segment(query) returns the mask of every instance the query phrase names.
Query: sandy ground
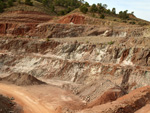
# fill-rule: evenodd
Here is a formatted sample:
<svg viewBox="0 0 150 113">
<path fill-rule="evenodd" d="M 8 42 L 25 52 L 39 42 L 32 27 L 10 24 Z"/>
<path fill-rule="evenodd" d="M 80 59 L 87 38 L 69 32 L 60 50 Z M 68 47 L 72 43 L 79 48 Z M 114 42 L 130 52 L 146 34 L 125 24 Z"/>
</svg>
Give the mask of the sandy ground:
<svg viewBox="0 0 150 113">
<path fill-rule="evenodd" d="M 147 104 L 147 105 L 143 107 L 139 110 L 134 113 L 150 113 L 150 104 Z"/>
<path fill-rule="evenodd" d="M 22 90 L 18 87 L 16 87 L 13 85 L 8 85 L 0 83 L 0 93 L 6 96 L 13 97 L 15 98 L 15 102 L 17 102 L 19 104 L 23 107 L 24 113 L 55 113 L 55 111 L 54 111 L 42 104 L 37 101 L 35 97 L 34 98 L 26 92 Z"/>
<path fill-rule="evenodd" d="M 24 113 L 61 113 L 62 109 L 65 110 L 63 109 L 79 110 L 83 108 L 85 104 L 85 102 L 81 100 L 78 96 L 74 95 L 70 92 L 66 91 L 54 86 L 50 85 L 40 85 L 24 86 L 18 86 L 11 84 L 7 83 L 0 83 L 0 94 L 5 95 L 3 96 L 13 97 L 15 98 L 15 102 L 23 107 Z"/>
</svg>

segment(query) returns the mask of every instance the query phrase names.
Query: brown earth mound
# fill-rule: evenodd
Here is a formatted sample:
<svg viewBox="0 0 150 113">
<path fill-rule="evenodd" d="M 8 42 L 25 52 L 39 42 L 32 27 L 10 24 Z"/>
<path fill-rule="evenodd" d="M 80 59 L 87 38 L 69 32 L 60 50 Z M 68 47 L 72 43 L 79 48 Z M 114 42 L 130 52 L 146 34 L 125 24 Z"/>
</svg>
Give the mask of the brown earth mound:
<svg viewBox="0 0 150 113">
<path fill-rule="evenodd" d="M 122 97 L 121 97 L 115 101 L 111 102 L 101 105 L 95 106 L 92 108 L 86 109 L 80 112 L 77 113 L 133 113 L 137 111 L 146 105 L 150 103 L 150 86 L 144 86 L 146 87 L 139 88 Z M 143 113 L 145 113 L 144 111 Z"/>
<path fill-rule="evenodd" d="M 11 82 L 9 83 L 15 84 L 20 86 L 25 85 L 36 85 L 45 84 L 45 83 L 30 75 L 25 73 L 15 73 L 11 74 L 11 75 L 1 79 L 3 80 L 1 81 Z"/>
<path fill-rule="evenodd" d="M 17 103 L 13 102 L 12 101 L 12 100 L 8 98 L 1 95 L 0 96 L 0 113 L 21 113 L 22 112 L 22 108 L 15 104 Z"/>
<path fill-rule="evenodd" d="M 103 95 L 102 95 L 91 102 L 87 104 L 87 107 L 90 108 L 97 105 L 106 104 L 107 102 L 111 102 L 116 100 L 118 98 L 124 95 L 125 93 L 121 88 L 117 87 L 115 88 L 108 89 Z"/>
<path fill-rule="evenodd" d="M 67 24 L 67 23 L 80 24 L 84 24 L 84 21 L 85 17 L 81 15 L 77 14 L 71 14 L 73 15 L 68 15 L 62 18 L 58 21 L 58 23 Z"/>
</svg>

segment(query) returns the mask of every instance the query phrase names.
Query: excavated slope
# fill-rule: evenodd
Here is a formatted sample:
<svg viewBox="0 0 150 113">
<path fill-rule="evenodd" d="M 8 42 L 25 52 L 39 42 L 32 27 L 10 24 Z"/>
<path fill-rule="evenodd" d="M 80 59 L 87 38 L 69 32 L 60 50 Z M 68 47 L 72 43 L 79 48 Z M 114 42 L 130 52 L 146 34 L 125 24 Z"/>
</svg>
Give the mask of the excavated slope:
<svg viewBox="0 0 150 113">
<path fill-rule="evenodd" d="M 10 75 L 1 79 L 1 81 L 4 81 L 14 84 L 21 86 L 30 85 L 36 85 L 45 84 L 45 83 L 39 80 L 33 76 L 30 75 L 25 73 L 14 73 Z"/>
<path fill-rule="evenodd" d="M 98 106 L 96 106 L 90 109 L 86 109 L 82 111 L 78 112 L 79 113 L 133 113 L 147 104 L 149 104 L 150 100 L 150 86 L 146 86 L 148 87 L 143 87 L 135 90 L 133 91 L 129 94 L 122 97 L 121 97 L 115 101 L 113 102 L 109 102 L 109 103 Z M 145 113 L 146 111 L 145 109 L 145 112 L 144 111 L 142 112 Z"/>
<path fill-rule="evenodd" d="M 87 113 L 92 111 L 100 113 L 100 111 L 96 109 L 104 108 L 100 110 L 106 110 L 110 108 L 115 112 L 120 112 L 119 110 L 123 108 L 123 112 L 134 112 L 145 106 L 149 101 L 149 90 L 150 70 L 149 66 L 150 52 L 149 46 L 143 48 L 144 45 L 149 44 L 148 38 L 127 38 L 116 41 L 114 44 L 100 44 L 102 45 L 82 44 L 77 42 L 71 43 L 65 43 L 53 41 L 47 41 L 27 39 L 0 39 L 0 76 L 7 76 L 11 73 L 27 73 L 27 76 L 24 76 L 23 79 L 17 79 L 18 83 L 20 83 L 20 80 L 29 80 L 32 75 L 48 83 L 59 87 L 66 90 L 70 91 L 79 97 L 86 102 L 85 110 L 81 111 Z M 123 104 L 128 102 L 123 100 L 118 102 L 118 98 L 124 95 L 126 97 L 130 104 Z M 11 74 L 14 75 L 6 80 L 13 80 L 13 84 L 16 81 L 16 75 Z M 148 86 L 148 88 L 138 89 L 144 86 Z M 103 108 L 105 104 L 109 107 Z M 137 95 L 138 98 L 134 97 L 133 95 Z M 129 93 L 129 97 L 125 94 Z M 21 78 L 18 74 L 17 77 Z M 29 83 L 33 83 L 34 80 Z M 143 104 L 139 104 L 140 101 Z M 120 103 L 123 103 L 120 107 Z M 130 100 L 133 98 L 133 101 Z M 135 91 L 135 93 L 131 93 Z"/>
<path fill-rule="evenodd" d="M 139 27 L 140 26 L 127 25 L 121 24 L 116 27 L 116 26 L 111 25 L 111 22 L 107 21 L 98 20 L 94 18 L 88 18 L 83 15 L 73 14 L 69 15 L 59 18 L 55 21 L 55 18 L 51 16 L 42 13 L 36 12 L 18 11 L 14 11 L 16 12 L 10 12 L 1 14 L 0 17 L 0 36 L 11 37 L 20 37 L 20 36 L 28 38 L 61 38 L 70 37 L 89 36 L 100 36 L 98 35 L 105 36 L 125 37 L 134 36 L 138 37 L 143 35 L 143 31 L 147 28 Z M 90 22 L 101 22 L 99 23 L 91 24 L 87 24 Z"/>
</svg>

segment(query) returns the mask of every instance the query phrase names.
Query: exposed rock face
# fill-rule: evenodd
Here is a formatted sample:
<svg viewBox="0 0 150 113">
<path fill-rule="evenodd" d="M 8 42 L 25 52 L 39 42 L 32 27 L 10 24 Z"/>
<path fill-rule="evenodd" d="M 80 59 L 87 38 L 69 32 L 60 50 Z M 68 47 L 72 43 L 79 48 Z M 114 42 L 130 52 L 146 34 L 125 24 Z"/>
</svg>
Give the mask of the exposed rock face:
<svg viewBox="0 0 150 113">
<path fill-rule="evenodd" d="M 95 26 L 91 25 L 90 26 L 88 21 L 94 22 L 94 19 L 74 14 L 63 17 L 55 23 L 51 22 L 51 18 L 47 15 L 42 14 L 36 19 L 37 12 L 16 12 L 16 16 L 9 18 L 7 21 L 3 19 L 9 16 L 3 15 L 3 18 L 0 17 L 0 36 L 11 37 L 11 36 L 17 38 L 17 39 L 5 39 L 1 38 L 0 43 L 0 80 L 18 85 L 33 85 L 46 84 L 38 79 L 40 79 L 48 83 L 69 91 L 79 96 L 83 101 L 84 106 L 67 109 L 63 108 L 64 112 L 68 111 L 73 112 L 76 110 L 82 113 L 99 113 L 103 112 L 114 113 L 131 113 L 136 111 L 139 112 L 146 109 L 150 101 L 150 89 L 149 85 L 150 77 L 150 46 L 145 46 L 149 44 L 149 39 L 141 38 L 126 38 L 133 36 L 142 36 L 144 28 L 131 26 L 104 27 L 105 24 L 110 24 L 101 20 L 100 25 Z M 61 43 L 61 42 L 37 40 L 31 38 L 54 38 L 77 37 L 80 36 L 108 36 L 127 37 L 115 42 L 99 43 L 97 45 L 87 44 L 82 44 L 77 42 L 71 43 Z M 19 37 L 26 37 L 26 39 L 18 39 Z M 27 17 L 32 14 L 31 18 Z M 61 97 L 66 101 L 66 98 Z"/>
<path fill-rule="evenodd" d="M 59 19 L 55 21 L 53 19 L 54 17 L 41 13 L 37 12 L 15 11 L 17 12 L 11 12 L 2 14 L 0 17 L 0 36 L 16 37 L 20 36 L 30 38 L 28 37 L 37 38 L 60 38 L 69 37 L 88 36 L 110 36 L 125 37 L 134 36 L 138 37 L 144 34 L 143 33 L 144 28 L 132 26 L 126 26 L 122 25 L 117 27 L 109 27 L 111 26 L 110 22 L 104 21 L 101 20 L 100 23 L 95 23 L 95 22 L 99 21 L 92 18 L 88 18 L 82 15 L 74 14 L 68 15 Z M 89 25 L 90 23 L 91 22 L 96 24 L 93 24 Z"/>
<path fill-rule="evenodd" d="M 122 29 L 118 28 L 113 28 L 113 31 L 111 28 L 107 27 L 94 26 L 82 25 L 63 24 L 45 23 L 46 24 L 30 23 L 0 23 L 0 35 L 13 36 L 13 37 L 18 36 L 23 36 L 29 38 L 27 37 L 40 38 L 46 37 L 51 38 L 58 38 L 71 37 L 88 36 L 114 36 L 121 37 L 136 36 L 138 37 L 143 35 L 143 30 L 142 28 L 138 28 L 136 29 L 132 28 L 132 31 L 130 27 L 122 27 Z"/>
<path fill-rule="evenodd" d="M 96 27 L 95 26 L 91 27 L 85 26 L 73 25 L 57 24 L 49 24 L 39 25 L 35 23 L 26 23 L 22 24 L 10 23 L 0 23 L 0 35 L 13 36 L 24 36 L 28 38 L 29 37 L 36 37 L 40 38 L 45 37 L 52 38 L 69 37 L 86 36 L 94 36 L 101 35 L 109 28 L 105 29 L 99 29 Z M 92 32 L 89 30 L 94 29 L 96 30 Z"/>
<path fill-rule="evenodd" d="M 146 65 L 150 65 L 147 59 L 145 63 L 141 61 L 146 58 L 142 56 L 138 61 L 132 60 L 139 52 L 143 51 L 146 55 L 148 60 L 147 49 L 145 49 L 130 47 L 127 48 L 123 46 L 118 47 L 109 45 L 101 46 L 81 44 L 79 43 L 63 43 L 51 41 L 47 42 L 43 41 L 25 40 L 17 39 L 13 39 L 5 40 L 5 39 L 0 41 L 1 54 L 0 55 L 0 70 L 1 74 L 7 74 L 16 72 L 19 73 L 27 73 L 33 76 L 40 77 L 44 77 L 48 79 L 55 79 L 60 80 L 69 81 L 78 85 L 65 84 L 61 87 L 65 89 L 69 90 L 78 95 L 82 98 L 87 101 L 91 101 L 99 97 L 107 90 L 116 86 L 117 85 L 121 87 L 128 92 L 132 91 L 132 90 L 149 84 L 149 74 L 150 70 Z"/>
</svg>

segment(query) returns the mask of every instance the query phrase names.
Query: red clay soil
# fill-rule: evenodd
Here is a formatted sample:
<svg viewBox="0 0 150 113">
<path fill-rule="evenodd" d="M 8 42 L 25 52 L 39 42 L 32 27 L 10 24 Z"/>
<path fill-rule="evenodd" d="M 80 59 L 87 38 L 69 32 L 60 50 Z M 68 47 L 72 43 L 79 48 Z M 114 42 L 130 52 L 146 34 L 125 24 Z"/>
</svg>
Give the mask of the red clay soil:
<svg viewBox="0 0 150 113">
<path fill-rule="evenodd" d="M 36 27 L 39 23 L 43 23 L 49 21 L 53 19 L 53 17 L 43 13 L 38 12 L 20 11 L 14 11 L 16 12 L 12 12 L 2 13 L 0 16 L 0 35 L 5 36 L 5 35 L 10 36 L 14 35 L 21 36 L 22 36 L 28 33 L 29 31 L 37 29 L 36 28 Z"/>
<path fill-rule="evenodd" d="M 109 89 L 102 95 L 91 102 L 86 105 L 88 106 L 86 107 L 91 108 L 98 105 L 105 104 L 109 102 L 115 101 L 117 99 L 125 94 L 120 88 L 112 88 L 110 89 Z"/>
<path fill-rule="evenodd" d="M 77 24 L 84 24 L 85 17 L 81 15 L 77 14 L 71 14 L 73 15 L 69 15 L 65 16 L 58 21 L 58 23 L 66 24 L 70 23 Z"/>
<path fill-rule="evenodd" d="M 115 101 L 111 102 L 110 102 L 106 104 L 95 106 L 93 108 L 87 109 L 84 110 L 79 112 L 80 113 L 135 113 L 133 112 L 137 111 L 143 107 L 147 104 L 150 103 L 150 86 L 146 86 L 146 87 L 139 88 L 135 90 L 134 90 L 130 93 L 122 97 L 121 97 Z"/>
</svg>

